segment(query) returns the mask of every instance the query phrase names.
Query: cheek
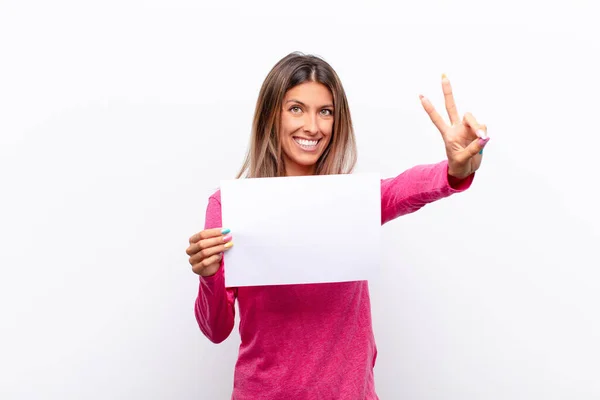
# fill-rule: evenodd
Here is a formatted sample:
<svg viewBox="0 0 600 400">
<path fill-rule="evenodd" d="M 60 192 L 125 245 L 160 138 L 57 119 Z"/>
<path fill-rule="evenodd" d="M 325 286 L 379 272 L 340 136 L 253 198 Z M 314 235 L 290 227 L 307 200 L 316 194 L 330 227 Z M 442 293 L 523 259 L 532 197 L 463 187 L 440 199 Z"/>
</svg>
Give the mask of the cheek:
<svg viewBox="0 0 600 400">
<path fill-rule="evenodd" d="M 325 120 L 327 121 L 323 121 L 320 127 L 320 130 L 324 135 L 331 136 L 333 131 L 333 121 L 331 120 Z"/>
<path fill-rule="evenodd" d="M 284 134 L 288 134 L 296 131 L 301 125 L 297 119 L 286 115 L 283 115 L 281 121 L 281 132 Z"/>
</svg>

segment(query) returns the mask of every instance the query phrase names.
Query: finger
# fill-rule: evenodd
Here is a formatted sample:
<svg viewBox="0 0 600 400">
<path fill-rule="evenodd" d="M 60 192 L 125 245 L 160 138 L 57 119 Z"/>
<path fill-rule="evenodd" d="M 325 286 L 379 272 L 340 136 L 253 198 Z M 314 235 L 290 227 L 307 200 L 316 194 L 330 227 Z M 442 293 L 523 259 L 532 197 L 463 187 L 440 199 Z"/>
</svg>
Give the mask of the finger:
<svg viewBox="0 0 600 400">
<path fill-rule="evenodd" d="M 189 260 L 190 264 L 195 264 L 205 259 L 212 257 L 213 255 L 221 253 L 228 250 L 233 246 L 233 242 L 230 242 L 222 244 L 216 246 L 212 246 L 207 248 L 204 248 L 194 254 L 192 254 Z"/>
<path fill-rule="evenodd" d="M 232 234 L 223 235 L 220 232 L 226 232 L 229 230 L 221 230 L 218 235 L 218 236 L 207 239 L 202 239 L 194 243 L 191 243 L 187 249 L 186 248 L 186 253 L 191 256 L 200 252 L 204 249 L 223 244 L 232 241 Z M 205 235 L 211 235 L 214 233 L 210 232 Z"/>
<path fill-rule="evenodd" d="M 213 228 L 211 229 L 207 229 L 195 234 L 189 238 L 189 242 L 190 244 L 198 242 L 199 240 L 206 239 L 229 233 L 230 231 L 229 229 L 219 228 Z"/>
<path fill-rule="evenodd" d="M 452 87 L 448 78 L 443 73 L 442 78 L 442 87 L 444 95 L 446 109 L 448 113 L 450 119 L 451 125 L 453 125 L 460 122 L 460 119 L 453 95 Z"/>
<path fill-rule="evenodd" d="M 422 105 L 427 113 L 434 124 L 438 129 L 442 135 L 445 135 L 446 129 L 449 127 L 443 119 L 435 109 L 431 101 L 422 95 L 419 95 Z"/>
<path fill-rule="evenodd" d="M 470 113 L 466 113 L 463 119 L 463 124 L 469 127 L 472 132 L 478 137 L 482 139 L 487 138 L 487 129 L 486 125 L 478 123 L 474 116 Z"/>
<path fill-rule="evenodd" d="M 230 232 L 229 234 L 225 235 L 221 235 L 209 239 L 205 239 L 201 240 L 197 243 L 200 248 L 200 249 L 204 249 L 216 246 L 222 245 L 224 244 L 232 241 L 232 236 Z"/>
<path fill-rule="evenodd" d="M 197 274 L 202 276 L 206 271 L 210 274 L 215 273 L 212 271 L 207 271 L 205 270 L 215 269 L 215 270 L 219 268 L 221 260 L 223 256 L 222 252 L 212 256 L 197 263 L 192 265 L 192 271 Z"/>
</svg>

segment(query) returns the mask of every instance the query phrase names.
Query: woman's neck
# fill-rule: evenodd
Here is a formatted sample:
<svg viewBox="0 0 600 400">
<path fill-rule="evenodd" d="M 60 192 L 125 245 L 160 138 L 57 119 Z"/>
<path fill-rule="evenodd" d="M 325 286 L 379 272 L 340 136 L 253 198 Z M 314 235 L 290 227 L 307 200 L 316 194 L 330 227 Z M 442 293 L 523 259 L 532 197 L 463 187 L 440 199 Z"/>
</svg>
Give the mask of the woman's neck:
<svg viewBox="0 0 600 400">
<path fill-rule="evenodd" d="M 285 176 L 291 177 L 294 176 L 305 176 L 314 175 L 315 173 L 315 166 L 303 166 L 295 164 L 294 165 L 286 166 L 285 169 Z"/>
</svg>

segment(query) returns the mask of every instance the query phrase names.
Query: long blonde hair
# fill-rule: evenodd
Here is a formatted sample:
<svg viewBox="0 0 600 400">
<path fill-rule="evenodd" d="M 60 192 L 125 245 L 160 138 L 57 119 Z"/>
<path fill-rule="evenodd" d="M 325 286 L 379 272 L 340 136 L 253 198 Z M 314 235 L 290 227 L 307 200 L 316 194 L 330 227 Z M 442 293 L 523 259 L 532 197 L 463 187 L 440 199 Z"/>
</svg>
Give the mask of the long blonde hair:
<svg viewBox="0 0 600 400">
<path fill-rule="evenodd" d="M 327 62 L 316 56 L 294 52 L 281 59 L 268 74 L 261 88 L 256 105 L 249 148 L 242 167 L 236 178 L 246 177 L 250 178 L 286 176 L 279 136 L 282 102 L 287 91 L 295 86 L 308 81 L 318 82 L 328 87 L 332 94 L 334 105 L 334 119 L 332 139 L 317 162 L 315 174 L 321 175 L 350 173 L 354 168 L 357 157 L 356 142 L 349 108 L 345 92 L 337 74 Z"/>
</svg>

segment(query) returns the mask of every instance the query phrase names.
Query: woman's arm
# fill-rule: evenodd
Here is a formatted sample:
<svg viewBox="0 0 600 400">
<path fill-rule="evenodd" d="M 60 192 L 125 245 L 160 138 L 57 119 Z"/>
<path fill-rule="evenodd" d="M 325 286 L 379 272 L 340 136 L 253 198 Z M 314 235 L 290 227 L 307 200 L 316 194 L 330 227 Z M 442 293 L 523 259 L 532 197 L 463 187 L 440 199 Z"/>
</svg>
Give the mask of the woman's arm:
<svg viewBox="0 0 600 400">
<path fill-rule="evenodd" d="M 221 261 L 221 265 L 217 272 L 212 276 L 204 277 L 200 276 L 199 281 L 199 290 L 195 305 L 195 315 L 200 329 L 206 337 L 214 343 L 219 343 L 225 340 L 230 334 L 233 329 L 235 313 L 234 303 L 238 291 L 234 288 L 226 288 L 224 278 L 224 256 Z M 206 212 L 205 229 L 217 228 L 221 226 L 222 222 L 221 211 L 221 205 L 217 194 L 210 197 Z"/>
<path fill-rule="evenodd" d="M 469 188 L 474 178 L 474 173 L 463 179 L 458 179 L 448 175 L 448 160 L 435 164 L 415 166 L 394 178 L 382 179 L 381 184 L 381 201 L 382 225 L 402 215 L 408 214 L 418 210 L 427 204 L 465 190 Z"/>
</svg>

